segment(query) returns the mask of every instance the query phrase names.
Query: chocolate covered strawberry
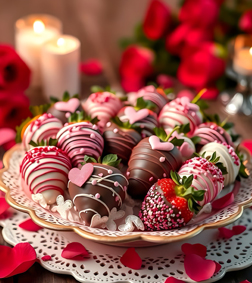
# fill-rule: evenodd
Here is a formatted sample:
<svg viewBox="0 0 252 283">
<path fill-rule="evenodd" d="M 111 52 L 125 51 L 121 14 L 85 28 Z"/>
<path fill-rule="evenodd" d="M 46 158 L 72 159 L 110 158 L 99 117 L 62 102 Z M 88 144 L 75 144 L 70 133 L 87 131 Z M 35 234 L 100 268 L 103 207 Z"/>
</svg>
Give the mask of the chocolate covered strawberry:
<svg viewBox="0 0 252 283">
<path fill-rule="evenodd" d="M 55 146 L 57 144 L 57 140 L 50 139 L 49 142 L 42 141 L 38 144 L 31 142 L 31 145 L 35 147 L 26 152 L 24 157 L 20 166 L 21 179 L 22 187 L 27 195 L 40 195 L 40 202 L 43 200 L 44 205 L 49 204 L 54 204 L 58 195 L 63 195 L 67 187 L 68 177 L 68 173 L 72 166 L 70 160 L 65 152 Z"/>
<path fill-rule="evenodd" d="M 55 117 L 62 121 L 63 124 L 68 122 L 68 117 L 69 119 L 70 115 L 77 111 L 81 111 L 82 109 L 80 101 L 78 97 L 78 95 L 73 95 L 71 98 L 69 92 L 64 92 L 63 96 L 61 101 L 58 99 L 54 97 L 50 97 L 51 101 L 52 102 L 50 107 L 47 111 L 47 113 L 50 113 Z"/>
<path fill-rule="evenodd" d="M 141 139 L 141 135 L 138 130 L 140 129 L 136 126 L 129 123 L 131 122 L 122 122 L 117 116 L 110 122 L 108 122 L 104 128 L 104 132 L 103 135 L 105 144 L 104 149 L 104 154 L 116 154 L 120 158 L 121 158 L 123 162 L 127 162 L 129 160 L 132 150 L 138 143 Z"/>
<path fill-rule="evenodd" d="M 171 172 L 171 179 L 166 178 L 160 180 L 153 185 L 148 192 L 143 202 L 139 215 L 144 224 L 145 230 L 149 231 L 164 230 L 172 229 L 182 227 L 192 219 L 193 215 L 199 211 L 200 207 L 197 202 L 202 200 L 205 192 L 204 190 L 198 191 L 194 190 L 191 186 L 193 179 L 193 175 L 191 175 L 187 178 L 180 180 L 176 172 Z"/>
<path fill-rule="evenodd" d="M 85 163 L 81 169 L 73 168 L 69 173 L 69 179 L 68 188 L 70 196 L 76 208 L 80 218 L 84 223 L 84 224 L 92 227 L 96 227 L 107 221 L 113 208 L 119 210 L 125 198 L 128 184 L 128 181 L 119 169 L 115 168 L 120 162 L 115 154 L 111 154 L 104 157 L 100 163 L 95 160 L 95 159 L 85 156 Z M 101 217 L 105 221 L 101 222 Z"/>
<path fill-rule="evenodd" d="M 129 123 L 135 125 L 141 129 L 141 133 L 143 137 L 149 136 L 153 134 L 154 134 L 154 128 L 158 127 L 157 114 L 151 110 L 155 109 L 155 105 L 151 102 L 150 101 L 146 101 L 141 97 L 137 99 L 137 103 L 135 107 L 131 106 L 127 106 L 123 108 L 119 111 L 117 115 L 123 123 L 129 121 Z"/>
<path fill-rule="evenodd" d="M 95 123 L 97 122 L 96 118 L 92 119 L 83 113 L 85 112 L 76 112 L 69 117 L 69 123 L 65 124 L 63 128 L 59 131 L 57 135 L 58 143 L 58 147 L 65 151 L 68 155 L 71 160 L 73 166 L 76 167 L 83 161 L 85 155 L 88 155 L 98 159 L 102 154 L 104 146 L 104 141 L 102 136 Z"/>
<path fill-rule="evenodd" d="M 130 157 L 128 164 L 128 169 L 126 174 L 129 181 L 128 193 L 131 197 L 139 199 L 143 199 L 147 193 L 150 187 L 159 179 L 170 176 L 170 171 L 179 169 L 182 163 L 182 157 L 180 152 L 177 147 L 182 145 L 183 141 L 176 138 L 171 139 L 173 140 L 168 141 L 173 133 L 172 131 L 168 136 L 163 129 L 155 129 L 157 135 L 145 138 L 135 146 Z M 175 127 L 174 131 L 177 129 Z"/>
<path fill-rule="evenodd" d="M 17 131 L 16 142 L 18 143 L 22 141 L 22 143 L 26 151 L 32 147 L 29 143 L 32 141 L 37 142 L 44 140 L 49 141 L 50 138 L 54 139 L 59 131 L 63 126 L 62 122 L 51 114 L 49 113 L 45 113 L 50 105 L 46 105 L 34 106 L 30 108 L 34 118 L 28 118 L 24 121 L 22 123 L 18 128 L 17 126 Z"/>
</svg>

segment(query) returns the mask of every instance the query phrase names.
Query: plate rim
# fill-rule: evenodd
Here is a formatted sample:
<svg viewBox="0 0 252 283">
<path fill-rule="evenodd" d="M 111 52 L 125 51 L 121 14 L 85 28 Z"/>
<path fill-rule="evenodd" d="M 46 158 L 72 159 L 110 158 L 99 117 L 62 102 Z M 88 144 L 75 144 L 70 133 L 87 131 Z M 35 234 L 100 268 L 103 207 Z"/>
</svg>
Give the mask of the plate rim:
<svg viewBox="0 0 252 283">
<path fill-rule="evenodd" d="M 83 237 L 87 239 L 103 243 L 114 245 L 124 243 L 138 242 L 139 241 L 150 242 L 154 244 L 164 244 L 176 241 L 184 240 L 184 239 L 193 237 L 199 234 L 205 229 L 209 229 L 222 227 L 230 224 L 237 220 L 242 214 L 245 208 L 249 207 L 252 203 L 252 199 L 237 205 L 239 210 L 227 219 L 218 221 L 214 223 L 206 223 L 198 227 L 185 234 L 174 236 L 146 235 L 145 236 L 143 231 L 141 234 L 132 235 L 116 236 L 116 237 L 96 235 L 90 232 L 82 230 L 80 227 L 59 225 L 51 223 L 38 217 L 35 213 L 35 210 L 22 205 L 17 203 L 11 196 L 9 187 L 3 183 L 2 178 L 4 172 L 8 171 L 10 162 L 10 158 L 15 151 L 23 149 L 22 144 L 17 144 L 9 150 L 4 154 L 3 160 L 4 168 L 0 170 L 0 188 L 5 194 L 5 198 L 8 204 L 12 207 L 23 212 L 28 213 L 33 221 L 39 226 L 53 230 L 69 231 L 73 231 Z M 239 147 L 246 151 L 248 157 L 250 158 L 250 154 L 248 150 L 244 147 Z"/>
</svg>

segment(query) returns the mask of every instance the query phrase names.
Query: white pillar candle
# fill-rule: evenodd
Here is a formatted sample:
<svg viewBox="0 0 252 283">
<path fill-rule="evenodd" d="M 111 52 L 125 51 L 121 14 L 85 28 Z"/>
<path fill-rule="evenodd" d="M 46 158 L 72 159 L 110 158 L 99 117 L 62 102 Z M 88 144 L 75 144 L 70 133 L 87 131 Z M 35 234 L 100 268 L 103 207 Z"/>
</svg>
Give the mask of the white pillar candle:
<svg viewBox="0 0 252 283">
<path fill-rule="evenodd" d="M 62 24 L 58 19 L 48 15 L 38 14 L 36 15 L 31 15 L 24 18 L 19 19 L 16 23 L 15 42 L 16 50 L 17 52 L 30 68 L 32 72 L 31 82 L 31 86 L 37 87 L 41 85 L 41 70 L 40 65 L 41 49 L 44 43 L 49 40 L 61 34 Z"/>
<path fill-rule="evenodd" d="M 79 69 L 80 55 L 80 41 L 76 38 L 72 36 L 66 35 L 61 35 L 60 38 L 56 38 L 49 41 L 45 43 L 42 49 L 41 58 L 42 79 L 44 92 L 47 97 L 53 96 L 61 99 L 64 92 L 67 91 L 72 95 L 80 92 L 80 87 Z"/>
<path fill-rule="evenodd" d="M 244 47 L 245 48 L 238 49 L 235 53 L 233 63 L 233 67 L 236 72 L 242 75 L 249 76 L 251 76 L 252 74 L 252 48 Z"/>
</svg>

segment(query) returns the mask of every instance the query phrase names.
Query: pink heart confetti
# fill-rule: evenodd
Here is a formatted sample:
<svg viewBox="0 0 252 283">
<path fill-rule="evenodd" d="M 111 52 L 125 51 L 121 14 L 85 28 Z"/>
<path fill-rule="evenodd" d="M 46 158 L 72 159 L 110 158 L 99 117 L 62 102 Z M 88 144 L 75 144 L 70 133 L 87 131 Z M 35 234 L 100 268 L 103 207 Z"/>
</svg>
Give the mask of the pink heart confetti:
<svg viewBox="0 0 252 283">
<path fill-rule="evenodd" d="M 168 277 L 165 281 L 164 283 L 187 283 L 184 281 L 180 280 L 173 277 Z"/>
<path fill-rule="evenodd" d="M 46 255 L 41 258 L 43 262 L 44 261 L 48 261 L 52 260 L 52 259 L 50 255 Z"/>
<path fill-rule="evenodd" d="M 191 254 L 195 254 L 200 256 L 204 258 L 206 257 L 207 250 L 206 246 L 203 245 L 198 243 L 196 244 L 194 244 L 186 243 L 181 246 L 181 248 L 182 252 L 186 255 Z"/>
<path fill-rule="evenodd" d="M 226 207 L 234 202 L 234 196 L 233 192 L 231 192 L 226 195 L 216 200 L 212 203 L 212 208 L 215 209 L 221 209 Z"/>
<path fill-rule="evenodd" d="M 28 243 L 20 243 L 18 244 L 13 248 L 6 246 L 0 246 L 0 255 L 1 253 L 0 262 L 0 278 L 4 278 L 14 276 L 14 275 L 22 273 L 26 271 L 35 263 L 36 259 L 36 253 L 33 247 Z"/>
<path fill-rule="evenodd" d="M 19 224 L 19 227 L 27 231 L 36 232 L 39 230 L 44 229 L 32 221 L 33 220 L 29 218 L 29 219 L 26 220 Z"/>
<path fill-rule="evenodd" d="M 7 211 L 7 210 L 10 206 L 9 205 L 6 201 L 4 197 L 0 197 L 0 215 Z"/>
<path fill-rule="evenodd" d="M 124 253 L 120 259 L 120 262 L 125 266 L 135 270 L 139 270 L 141 268 L 142 264 L 142 260 L 138 254 L 135 250 L 135 248 L 128 248 L 125 253 Z"/>
<path fill-rule="evenodd" d="M 174 147 L 174 145 L 172 143 L 168 142 L 161 142 L 159 138 L 158 137 L 153 135 L 149 138 L 149 142 L 151 146 L 152 149 L 155 150 L 171 151 Z"/>
<path fill-rule="evenodd" d="M 88 252 L 83 245 L 77 242 L 71 242 L 73 243 L 69 243 L 63 250 L 61 256 L 66 259 L 78 260 L 82 260 L 85 258 L 89 257 L 89 253 Z"/>
<path fill-rule="evenodd" d="M 55 103 L 54 105 L 55 109 L 60 110 L 58 111 L 62 111 L 74 113 L 78 107 L 79 107 L 80 103 L 79 99 L 75 98 L 71 98 L 70 100 L 66 102 L 64 101 L 60 101 Z"/>
<path fill-rule="evenodd" d="M 186 274 L 193 280 L 197 282 L 201 281 L 206 280 L 212 277 L 215 272 L 216 268 L 216 265 L 214 261 L 205 259 L 198 255 L 194 254 L 187 254 L 186 256 L 185 254 L 184 265 Z"/>
<path fill-rule="evenodd" d="M 224 227 L 218 228 L 219 232 L 219 237 L 228 239 L 235 235 L 238 235 L 242 233 L 246 230 L 246 226 L 240 225 L 236 225 L 238 226 L 234 226 L 232 227 L 234 228 L 230 229 Z"/>
<path fill-rule="evenodd" d="M 124 111 L 125 114 L 130 123 L 131 124 L 132 124 L 145 118 L 149 115 L 149 110 L 147 109 L 142 109 L 138 111 L 135 110 L 134 107 L 126 107 Z"/>
<path fill-rule="evenodd" d="M 81 170 L 77 168 L 74 168 L 69 171 L 68 177 L 71 182 L 80 187 L 87 181 L 93 172 L 93 164 L 89 163 L 88 163 L 83 166 L 82 166 Z"/>
</svg>

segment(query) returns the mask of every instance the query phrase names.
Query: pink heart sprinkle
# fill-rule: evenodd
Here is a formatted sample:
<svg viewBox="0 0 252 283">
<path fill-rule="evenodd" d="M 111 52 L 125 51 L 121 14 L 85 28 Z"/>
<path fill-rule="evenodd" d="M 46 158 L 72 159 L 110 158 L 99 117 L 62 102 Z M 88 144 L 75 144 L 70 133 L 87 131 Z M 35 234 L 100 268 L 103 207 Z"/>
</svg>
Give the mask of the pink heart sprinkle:
<svg viewBox="0 0 252 283">
<path fill-rule="evenodd" d="M 155 150 L 171 151 L 174 147 L 174 145 L 172 143 L 168 142 L 161 142 L 159 138 L 158 137 L 153 135 L 149 138 L 149 142 L 151 146 L 152 149 Z"/>
<path fill-rule="evenodd" d="M 134 107 L 126 107 L 124 111 L 125 114 L 130 123 L 131 124 L 132 124 L 145 118 L 149 115 L 149 110 L 147 109 L 142 109 L 138 111 L 135 110 Z"/>
<path fill-rule="evenodd" d="M 74 168 L 69 171 L 68 177 L 71 182 L 80 187 L 87 181 L 93 172 L 93 164 L 89 163 L 88 163 L 83 166 L 82 167 L 80 171 L 78 168 Z"/>
<path fill-rule="evenodd" d="M 103 177 L 103 173 L 99 173 L 98 176 Z"/>
<path fill-rule="evenodd" d="M 59 110 L 60 111 L 64 111 L 74 113 L 78 107 L 79 107 L 80 103 L 79 99 L 75 98 L 71 98 L 70 100 L 66 102 L 64 101 L 56 102 L 54 105 L 55 109 Z"/>
</svg>

